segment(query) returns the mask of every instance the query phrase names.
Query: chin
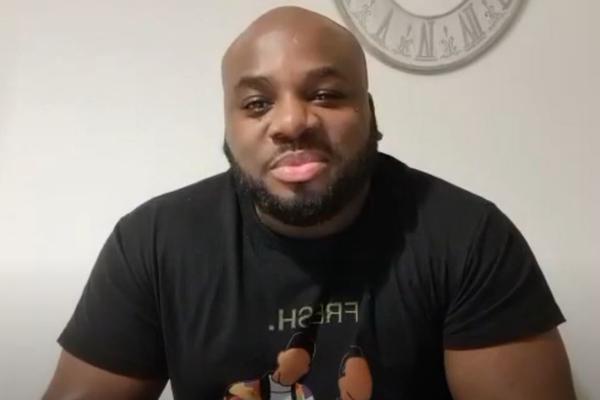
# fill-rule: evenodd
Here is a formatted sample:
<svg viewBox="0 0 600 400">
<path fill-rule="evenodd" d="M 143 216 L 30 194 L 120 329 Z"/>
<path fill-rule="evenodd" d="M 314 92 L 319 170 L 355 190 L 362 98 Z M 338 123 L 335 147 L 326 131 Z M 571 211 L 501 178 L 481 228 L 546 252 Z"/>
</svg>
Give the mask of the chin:
<svg viewBox="0 0 600 400">
<path fill-rule="evenodd" d="M 267 186 L 268 191 L 273 195 L 285 200 L 293 200 L 297 198 L 310 195 L 312 197 L 323 195 L 327 193 L 328 189 L 332 184 L 326 176 L 320 179 L 318 178 L 310 181 L 297 183 L 287 183 L 275 180 L 271 182 Z"/>
</svg>

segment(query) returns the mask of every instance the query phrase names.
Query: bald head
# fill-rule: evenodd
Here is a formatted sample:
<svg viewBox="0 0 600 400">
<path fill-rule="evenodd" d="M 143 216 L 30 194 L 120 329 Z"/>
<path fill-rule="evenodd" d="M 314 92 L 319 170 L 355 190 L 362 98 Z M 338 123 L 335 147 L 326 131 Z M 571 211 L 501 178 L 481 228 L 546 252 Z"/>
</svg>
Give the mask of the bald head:
<svg viewBox="0 0 600 400">
<path fill-rule="evenodd" d="M 365 55 L 360 45 L 352 33 L 334 21 L 320 14 L 299 7 L 287 6 L 273 9 L 262 15 L 249 25 L 233 42 L 226 51 L 222 61 L 222 74 L 223 84 L 226 89 L 231 80 L 236 78 L 241 66 L 244 66 L 258 57 L 272 52 L 260 50 L 269 50 L 269 44 L 276 42 L 280 46 L 280 50 L 302 46 L 312 46 L 315 51 L 320 51 L 345 64 L 351 64 L 357 71 L 366 91 L 368 84 Z"/>
<path fill-rule="evenodd" d="M 345 218 L 359 210 L 377 154 L 377 137 L 374 115 L 369 105 L 367 74 L 364 53 L 354 36 L 344 28 L 326 17 L 298 7 L 283 7 L 267 12 L 251 24 L 229 47 L 223 59 L 222 72 L 224 94 L 225 140 L 224 148 L 236 179 L 243 189 L 251 194 L 262 216 L 269 215 L 272 229 L 282 228 L 275 221 L 299 227 L 315 226 L 319 234 L 332 233 L 345 224 Z M 328 227 L 321 224 L 333 220 Z"/>
</svg>

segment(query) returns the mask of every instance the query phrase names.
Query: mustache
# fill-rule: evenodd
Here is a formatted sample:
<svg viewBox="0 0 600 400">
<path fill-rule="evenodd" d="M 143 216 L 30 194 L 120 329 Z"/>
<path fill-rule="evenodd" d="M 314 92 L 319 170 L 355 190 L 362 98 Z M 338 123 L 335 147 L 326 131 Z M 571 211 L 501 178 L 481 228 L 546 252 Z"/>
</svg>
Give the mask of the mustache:
<svg viewBox="0 0 600 400">
<path fill-rule="evenodd" d="M 317 151 L 325 154 L 330 155 L 334 153 L 332 147 L 327 144 L 315 143 L 307 144 L 297 143 L 299 144 L 292 143 L 288 144 L 283 144 L 278 146 L 271 158 L 271 160 L 277 158 L 286 153 L 302 151 Z"/>
<path fill-rule="evenodd" d="M 314 151 L 319 152 L 333 159 L 336 158 L 336 153 L 331 145 L 327 142 L 319 140 L 297 140 L 279 144 L 267 160 L 266 165 L 272 165 L 275 161 L 286 153 L 301 151 Z M 222 148 L 223 152 L 230 163 L 235 160 L 234 156 L 229 145 L 225 139 Z"/>
<path fill-rule="evenodd" d="M 335 158 L 335 152 L 332 145 L 328 140 L 326 135 L 319 131 L 315 130 L 308 130 L 301 135 L 300 135 L 294 139 L 286 140 L 279 140 L 275 142 L 276 148 L 275 150 L 268 160 L 267 164 L 270 165 L 285 154 L 294 152 L 307 151 L 318 152 L 330 158 Z"/>
</svg>

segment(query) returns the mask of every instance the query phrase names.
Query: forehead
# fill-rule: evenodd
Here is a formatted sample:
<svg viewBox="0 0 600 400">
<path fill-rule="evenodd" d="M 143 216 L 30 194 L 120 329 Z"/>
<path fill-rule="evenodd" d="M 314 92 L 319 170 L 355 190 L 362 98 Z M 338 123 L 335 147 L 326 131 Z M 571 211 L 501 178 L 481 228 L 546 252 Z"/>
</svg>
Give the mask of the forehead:
<svg viewBox="0 0 600 400">
<path fill-rule="evenodd" d="M 356 49 L 348 39 L 340 36 L 338 32 L 332 32 L 328 29 L 304 29 L 300 28 L 292 29 L 286 28 L 273 30 L 252 36 L 236 43 L 224 60 L 223 73 L 224 86 L 235 85 L 240 78 L 250 75 L 259 75 L 275 79 L 287 77 L 292 78 L 316 69 L 326 67 L 336 70 L 341 75 L 349 80 L 362 81 L 364 66 Z"/>
</svg>

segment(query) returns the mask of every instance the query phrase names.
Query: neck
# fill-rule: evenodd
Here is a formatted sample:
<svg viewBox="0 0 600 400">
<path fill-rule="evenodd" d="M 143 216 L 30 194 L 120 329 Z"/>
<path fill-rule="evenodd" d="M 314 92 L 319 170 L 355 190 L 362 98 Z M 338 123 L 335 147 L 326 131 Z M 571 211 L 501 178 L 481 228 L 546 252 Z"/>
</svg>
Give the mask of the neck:
<svg viewBox="0 0 600 400">
<path fill-rule="evenodd" d="M 256 211 L 258 216 L 262 223 L 275 232 L 282 235 L 295 238 L 306 239 L 311 239 L 328 236 L 339 232 L 343 230 L 353 223 L 359 215 L 364 205 L 371 185 L 367 184 L 365 186 L 354 199 L 347 204 L 340 212 L 330 219 L 318 225 L 303 227 L 289 225 L 282 222 L 268 214 L 264 213 L 257 208 Z"/>
</svg>

